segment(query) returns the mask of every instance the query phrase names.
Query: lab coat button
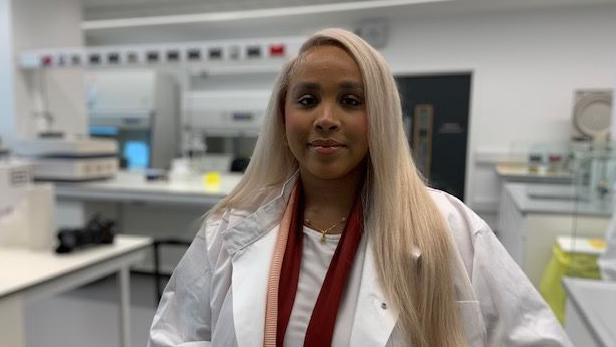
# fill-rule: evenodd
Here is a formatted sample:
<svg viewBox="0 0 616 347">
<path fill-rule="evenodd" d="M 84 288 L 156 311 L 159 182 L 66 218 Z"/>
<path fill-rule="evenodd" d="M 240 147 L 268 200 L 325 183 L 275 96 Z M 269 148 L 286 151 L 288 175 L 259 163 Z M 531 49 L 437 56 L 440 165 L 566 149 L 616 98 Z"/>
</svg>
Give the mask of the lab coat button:
<svg viewBox="0 0 616 347">
<path fill-rule="evenodd" d="M 382 303 L 381 304 L 381 308 L 384 310 L 388 309 L 387 308 L 387 304 L 384 302 Z"/>
</svg>

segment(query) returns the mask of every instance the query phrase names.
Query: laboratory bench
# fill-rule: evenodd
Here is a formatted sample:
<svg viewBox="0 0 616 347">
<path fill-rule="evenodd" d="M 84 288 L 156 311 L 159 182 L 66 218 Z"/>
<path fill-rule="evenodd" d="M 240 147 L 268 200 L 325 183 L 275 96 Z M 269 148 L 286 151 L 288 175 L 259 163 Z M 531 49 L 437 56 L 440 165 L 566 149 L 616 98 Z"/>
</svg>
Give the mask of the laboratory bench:
<svg viewBox="0 0 616 347">
<path fill-rule="evenodd" d="M 191 176 L 183 180 L 153 181 L 146 180 L 144 173 L 137 171 L 121 171 L 113 178 L 108 180 L 74 183 L 55 183 L 56 191 L 56 221 L 59 228 L 82 227 L 93 216 L 97 214 L 117 221 L 119 233 L 128 232 L 153 238 L 155 245 L 168 241 L 168 245 L 160 248 L 160 273 L 170 274 L 186 249 L 185 245 L 192 241 L 202 222 L 203 215 L 233 189 L 241 179 L 242 174 L 230 173 L 222 173 L 209 184 L 202 176 Z M 147 257 L 134 269 L 152 273 L 156 273 L 154 253 L 150 251 Z"/>
<path fill-rule="evenodd" d="M 513 258 L 528 276 L 533 284 L 538 288 L 544 271 L 552 255 L 552 250 L 559 236 L 581 237 L 588 238 L 603 238 L 610 219 L 613 212 L 611 204 L 597 202 L 593 203 L 585 201 L 575 200 L 575 186 L 565 184 L 505 183 L 500 197 L 498 220 L 498 237 Z"/>
<path fill-rule="evenodd" d="M 558 171 L 550 171 L 543 168 L 536 170 L 531 170 L 527 164 L 517 163 L 498 163 L 495 167 L 496 172 L 503 182 L 533 183 L 554 184 L 571 184 L 573 181 L 573 174 L 569 171 L 560 170 Z"/>
<path fill-rule="evenodd" d="M 118 276 L 119 320 L 120 327 L 119 346 L 129 347 L 130 335 L 130 276 L 129 267 L 144 258 L 151 243 L 151 238 L 137 236 L 119 235 L 111 245 L 100 245 L 68 254 L 57 255 L 50 250 L 36 251 L 23 248 L 0 247 L 0 278 L 0 336 L 2 336 L 2 344 L 7 346 L 22 347 L 27 345 L 24 309 L 30 303 L 48 298 L 71 290 L 114 273 Z"/>
<path fill-rule="evenodd" d="M 569 184 L 548 184 L 516 183 L 508 183 L 504 185 L 504 189 L 512 199 L 517 209 L 524 214 L 550 214 L 561 215 L 574 213 L 586 216 L 609 217 L 613 212 L 611 203 L 593 202 L 576 199 L 576 187 Z"/>
<path fill-rule="evenodd" d="M 612 282 L 593 280 L 586 280 L 566 278 L 563 282 L 567 295 L 567 300 L 565 325 L 565 329 L 575 346 L 596 347 L 607 347 L 616 346 L 616 282 Z"/>
<path fill-rule="evenodd" d="M 185 180 L 155 181 L 147 181 L 143 172 L 135 171 L 119 171 L 115 177 L 107 180 L 73 183 L 56 183 L 56 195 L 59 199 L 68 200 L 93 201 L 134 202 L 204 206 L 209 206 L 214 204 L 232 191 L 241 178 L 243 174 L 228 173 L 220 174 L 220 184 L 204 184 L 202 176 L 191 176 Z"/>
</svg>

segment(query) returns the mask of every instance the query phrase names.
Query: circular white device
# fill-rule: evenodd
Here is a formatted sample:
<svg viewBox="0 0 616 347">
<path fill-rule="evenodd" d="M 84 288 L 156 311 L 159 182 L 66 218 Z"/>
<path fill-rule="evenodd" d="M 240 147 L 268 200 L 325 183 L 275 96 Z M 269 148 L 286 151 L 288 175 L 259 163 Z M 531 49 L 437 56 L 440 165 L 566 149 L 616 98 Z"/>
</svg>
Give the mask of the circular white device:
<svg viewBox="0 0 616 347">
<path fill-rule="evenodd" d="M 603 138 L 607 137 L 610 129 L 611 117 L 611 95 L 608 93 L 590 93 L 580 97 L 580 99 L 575 104 L 573 121 L 574 125 L 581 133 L 594 139 Z"/>
</svg>

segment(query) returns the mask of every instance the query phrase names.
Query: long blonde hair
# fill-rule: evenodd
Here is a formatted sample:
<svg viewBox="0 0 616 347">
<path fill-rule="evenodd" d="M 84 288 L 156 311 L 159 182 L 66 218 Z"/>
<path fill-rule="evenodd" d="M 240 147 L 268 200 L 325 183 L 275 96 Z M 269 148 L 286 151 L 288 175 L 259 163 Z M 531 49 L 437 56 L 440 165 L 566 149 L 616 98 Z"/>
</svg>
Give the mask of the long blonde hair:
<svg viewBox="0 0 616 347">
<path fill-rule="evenodd" d="M 388 298 L 399 310 L 399 327 L 403 329 L 408 342 L 417 347 L 437 346 L 450 347 L 466 346 L 455 300 L 452 271 L 455 251 L 444 220 L 428 192 L 412 161 L 409 146 L 403 130 L 401 104 L 395 81 L 383 57 L 367 43 L 353 33 L 340 29 L 325 29 L 311 36 L 302 46 L 298 56 L 285 65 L 276 82 L 271 96 L 263 126 L 252 158 L 243 178 L 233 191 L 209 212 L 218 213 L 228 208 L 246 208 L 271 197 L 271 187 L 278 186 L 297 170 L 297 162 L 285 143 L 284 126 L 284 102 L 291 77 L 307 51 L 316 46 L 331 45 L 341 47 L 351 55 L 359 66 L 363 78 L 368 120 L 369 155 L 364 192 L 366 229 L 373 241 L 376 265 L 381 283 Z"/>
</svg>

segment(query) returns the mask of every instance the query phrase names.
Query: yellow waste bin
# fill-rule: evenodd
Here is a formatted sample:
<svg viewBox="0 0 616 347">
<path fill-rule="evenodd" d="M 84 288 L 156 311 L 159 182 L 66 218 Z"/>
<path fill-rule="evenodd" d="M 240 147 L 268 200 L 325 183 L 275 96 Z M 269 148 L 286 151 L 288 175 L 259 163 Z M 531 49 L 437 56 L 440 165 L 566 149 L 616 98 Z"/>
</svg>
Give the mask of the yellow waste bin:
<svg viewBox="0 0 616 347">
<path fill-rule="evenodd" d="M 544 272 L 540 285 L 540 292 L 561 323 L 564 323 L 565 313 L 566 294 L 562 286 L 562 281 L 563 277 L 571 277 L 593 279 L 600 279 L 600 273 L 597 262 L 598 256 L 604 251 L 606 246 L 604 241 L 599 239 L 587 239 L 581 238 L 559 237 L 553 249 L 553 255 Z"/>
</svg>

